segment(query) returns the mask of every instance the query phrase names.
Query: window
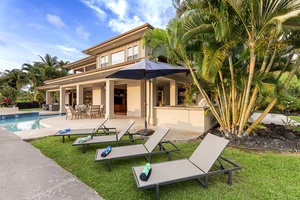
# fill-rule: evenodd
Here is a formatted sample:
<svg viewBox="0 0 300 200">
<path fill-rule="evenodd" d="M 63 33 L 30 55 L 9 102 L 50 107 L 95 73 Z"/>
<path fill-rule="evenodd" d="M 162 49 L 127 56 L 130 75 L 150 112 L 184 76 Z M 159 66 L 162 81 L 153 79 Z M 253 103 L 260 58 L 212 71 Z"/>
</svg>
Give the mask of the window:
<svg viewBox="0 0 300 200">
<path fill-rule="evenodd" d="M 124 50 L 122 51 L 111 54 L 112 58 L 112 65 L 117 64 L 123 62 L 124 62 Z"/>
<path fill-rule="evenodd" d="M 133 60 L 138 58 L 138 47 L 136 44 L 135 46 L 127 48 L 127 61 Z"/>
<path fill-rule="evenodd" d="M 101 62 L 100 60 L 101 64 L 101 68 L 104 67 L 108 66 L 108 55 L 104 55 L 106 56 L 101 56 Z"/>
</svg>

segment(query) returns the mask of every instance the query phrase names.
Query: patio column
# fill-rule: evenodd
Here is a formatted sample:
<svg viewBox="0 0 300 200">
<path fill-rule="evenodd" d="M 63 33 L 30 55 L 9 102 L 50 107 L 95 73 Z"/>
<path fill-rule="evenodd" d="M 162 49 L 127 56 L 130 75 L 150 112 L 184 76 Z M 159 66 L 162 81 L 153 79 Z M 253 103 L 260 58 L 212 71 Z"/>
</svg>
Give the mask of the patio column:
<svg viewBox="0 0 300 200">
<path fill-rule="evenodd" d="M 105 114 L 105 118 L 107 118 L 107 117 L 111 119 L 115 118 L 114 111 L 114 81 L 110 80 L 106 80 L 106 97 Z"/>
<path fill-rule="evenodd" d="M 64 108 L 65 104 L 66 92 L 64 87 L 60 87 L 60 108 L 59 112 L 61 113 L 65 112 L 65 106 Z"/>
<path fill-rule="evenodd" d="M 83 86 L 81 85 L 76 85 L 76 104 L 78 105 L 82 105 L 83 103 Z"/>
<path fill-rule="evenodd" d="M 157 95 L 157 89 L 156 78 L 154 78 L 149 81 L 149 87 L 148 87 L 150 92 L 146 95 L 150 95 L 148 96 L 149 101 L 148 105 L 150 105 L 146 108 L 149 108 L 147 114 L 148 112 L 148 120 L 147 120 L 150 125 L 155 125 L 156 123 L 155 117 L 154 108 L 157 104 L 157 98 L 156 93 Z"/>
<path fill-rule="evenodd" d="M 176 80 L 170 80 L 170 105 L 177 105 L 178 103 L 178 84 Z"/>
<path fill-rule="evenodd" d="M 100 98 L 101 104 L 105 104 L 105 95 L 106 89 L 105 88 L 107 87 L 101 86 Z"/>
<path fill-rule="evenodd" d="M 46 97 L 45 101 L 46 99 L 46 104 L 50 104 L 50 100 L 51 102 L 50 98 L 50 94 L 52 94 L 48 91 L 46 91 Z"/>
</svg>

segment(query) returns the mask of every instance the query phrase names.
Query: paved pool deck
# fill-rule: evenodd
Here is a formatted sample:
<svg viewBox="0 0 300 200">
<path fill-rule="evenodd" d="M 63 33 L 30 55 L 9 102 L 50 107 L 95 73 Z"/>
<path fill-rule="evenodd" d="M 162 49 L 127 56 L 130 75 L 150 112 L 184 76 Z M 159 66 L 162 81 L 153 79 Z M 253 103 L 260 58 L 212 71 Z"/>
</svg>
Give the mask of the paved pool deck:
<svg viewBox="0 0 300 200">
<path fill-rule="evenodd" d="M 76 177 L 65 170 L 52 160 L 43 155 L 39 150 L 35 148 L 30 144 L 24 141 L 16 135 L 0 127 L 0 153 L 1 157 L 0 172 L 0 199 L 7 200 L 39 200 L 43 199 L 52 200 L 71 200 L 75 199 L 92 200 L 99 200 L 103 199 L 97 193 L 97 192 L 83 183 Z"/>
</svg>

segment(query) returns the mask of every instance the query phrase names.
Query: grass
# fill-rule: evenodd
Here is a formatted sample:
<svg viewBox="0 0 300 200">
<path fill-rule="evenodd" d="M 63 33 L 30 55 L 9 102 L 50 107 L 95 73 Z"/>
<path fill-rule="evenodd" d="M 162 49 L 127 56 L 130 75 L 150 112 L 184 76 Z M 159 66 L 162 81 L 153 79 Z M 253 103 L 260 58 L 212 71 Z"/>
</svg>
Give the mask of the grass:
<svg viewBox="0 0 300 200">
<path fill-rule="evenodd" d="M 288 127 L 289 125 L 291 129 L 295 131 L 300 131 L 300 126 L 296 126 L 295 124 L 291 123 L 292 124 L 287 124 Z M 289 118 L 296 121 L 296 122 L 300 122 L 300 116 L 288 116 Z"/>
<path fill-rule="evenodd" d="M 209 185 L 208 189 L 203 188 L 196 179 L 163 186 L 160 187 L 160 196 L 162 200 L 167 199 L 239 199 L 247 200 L 258 199 L 300 199 L 300 175 L 299 171 L 300 161 L 300 154 L 282 154 L 271 152 L 252 152 L 231 148 L 226 148 L 222 155 L 240 165 L 243 169 L 233 173 L 233 186 L 227 186 L 227 175 L 217 175 L 209 177 Z M 116 144 L 94 145 L 88 146 L 86 150 L 86 154 L 82 154 L 81 147 L 71 145 L 75 138 L 67 138 L 65 143 L 61 143 L 61 137 L 47 137 L 29 142 L 34 146 L 41 150 L 43 154 L 52 159 L 65 169 L 77 177 L 86 184 L 97 191 L 99 195 L 106 199 L 141 199 L 145 200 L 150 199 L 155 199 L 155 189 L 138 190 L 135 183 L 131 169 L 132 166 L 146 165 L 146 161 L 145 157 L 139 157 L 112 161 L 112 172 L 107 171 L 107 162 L 94 162 L 95 152 L 97 148 L 105 148 L 109 145 L 114 145 Z M 181 150 L 170 155 L 172 159 L 188 158 L 200 142 L 193 142 L 184 144 L 177 144 Z M 160 154 L 153 156 L 152 161 L 154 163 L 167 161 L 167 155 Z"/>
<path fill-rule="evenodd" d="M 287 116 L 290 118 L 298 122 L 300 122 L 300 116 Z"/>
</svg>

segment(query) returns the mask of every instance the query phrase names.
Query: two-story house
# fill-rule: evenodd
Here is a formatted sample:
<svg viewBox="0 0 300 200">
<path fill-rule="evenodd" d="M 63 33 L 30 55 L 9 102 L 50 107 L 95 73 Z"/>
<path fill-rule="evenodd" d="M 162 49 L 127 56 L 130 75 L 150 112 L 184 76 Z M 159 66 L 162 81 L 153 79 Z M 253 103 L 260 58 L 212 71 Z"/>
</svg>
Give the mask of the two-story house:
<svg viewBox="0 0 300 200">
<path fill-rule="evenodd" d="M 188 130 L 196 130 L 202 132 L 210 128 L 209 118 L 204 123 L 204 108 L 200 107 L 187 107 L 183 106 L 184 92 L 185 85 L 191 81 L 191 78 L 182 73 L 171 75 L 164 77 L 158 77 L 147 81 L 146 89 L 142 80 L 118 79 L 108 79 L 107 76 L 148 56 L 150 51 L 149 47 L 142 48 L 142 43 L 141 39 L 146 31 L 154 28 L 147 23 L 87 49 L 82 51 L 89 56 L 85 58 L 71 63 L 65 66 L 65 68 L 72 70 L 73 74 L 65 77 L 46 81 L 43 86 L 38 89 L 46 91 L 46 104 L 50 103 L 50 96 L 51 92 L 59 92 L 60 97 L 59 102 L 60 112 L 65 112 L 65 103 L 73 106 L 77 105 L 88 104 L 98 105 L 105 104 L 104 111 L 106 117 L 113 118 L 120 114 L 132 117 L 144 117 L 146 113 L 149 124 L 156 125 L 164 124 L 170 127 L 184 128 L 186 126 Z M 144 94 L 145 90 L 147 94 L 147 113 L 144 105 L 145 100 Z M 194 115 L 201 115 L 200 119 Z"/>
</svg>

